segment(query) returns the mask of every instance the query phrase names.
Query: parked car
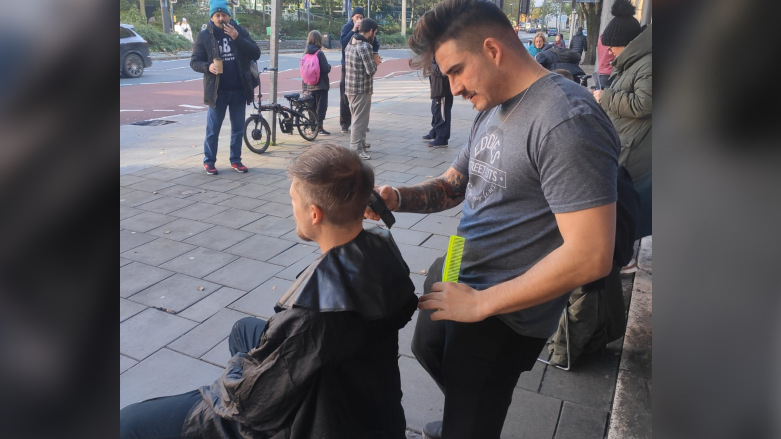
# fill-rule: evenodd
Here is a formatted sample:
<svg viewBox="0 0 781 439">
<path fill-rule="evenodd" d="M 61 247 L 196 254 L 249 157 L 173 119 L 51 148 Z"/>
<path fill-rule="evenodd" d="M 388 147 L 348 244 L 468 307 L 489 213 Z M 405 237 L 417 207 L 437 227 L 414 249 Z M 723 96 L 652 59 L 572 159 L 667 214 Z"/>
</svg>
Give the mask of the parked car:
<svg viewBox="0 0 781 439">
<path fill-rule="evenodd" d="M 152 61 L 149 55 L 149 50 L 147 41 L 145 40 L 134 31 L 134 26 L 120 23 L 120 74 L 126 77 L 135 78 L 139 77 L 143 74 L 144 68 L 152 66 Z"/>
<path fill-rule="evenodd" d="M 554 27 L 551 27 L 547 29 L 547 35 L 549 36 L 553 36 L 555 37 L 558 33 L 558 29 Z"/>
</svg>

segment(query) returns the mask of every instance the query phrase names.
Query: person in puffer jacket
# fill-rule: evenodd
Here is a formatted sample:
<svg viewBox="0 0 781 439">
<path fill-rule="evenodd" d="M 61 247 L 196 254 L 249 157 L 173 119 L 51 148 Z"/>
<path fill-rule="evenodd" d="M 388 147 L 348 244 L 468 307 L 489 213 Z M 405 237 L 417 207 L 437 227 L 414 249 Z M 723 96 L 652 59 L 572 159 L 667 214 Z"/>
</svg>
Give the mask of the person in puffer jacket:
<svg viewBox="0 0 781 439">
<path fill-rule="evenodd" d="M 315 98 L 315 106 L 318 116 L 318 129 L 320 135 L 330 135 L 330 133 L 323 128 L 323 122 L 327 111 L 328 101 L 328 92 L 330 88 L 330 84 L 329 75 L 331 67 L 322 51 L 323 39 L 322 34 L 316 30 L 309 32 L 305 54 L 317 54 L 320 70 L 320 75 L 318 84 L 314 85 L 305 84 L 302 80 L 302 86 L 304 91 L 308 91 Z"/>
</svg>

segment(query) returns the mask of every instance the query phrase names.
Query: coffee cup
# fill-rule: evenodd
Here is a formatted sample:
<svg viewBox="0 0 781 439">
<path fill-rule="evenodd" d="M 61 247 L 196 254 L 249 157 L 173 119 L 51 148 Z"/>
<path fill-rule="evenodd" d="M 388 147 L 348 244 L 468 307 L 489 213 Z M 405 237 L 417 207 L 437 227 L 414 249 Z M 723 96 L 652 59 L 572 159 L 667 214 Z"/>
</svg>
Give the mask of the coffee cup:
<svg viewBox="0 0 781 439">
<path fill-rule="evenodd" d="M 223 60 L 220 58 L 215 58 L 214 60 L 213 58 L 213 63 L 217 69 L 217 74 L 222 74 L 223 72 Z"/>
</svg>

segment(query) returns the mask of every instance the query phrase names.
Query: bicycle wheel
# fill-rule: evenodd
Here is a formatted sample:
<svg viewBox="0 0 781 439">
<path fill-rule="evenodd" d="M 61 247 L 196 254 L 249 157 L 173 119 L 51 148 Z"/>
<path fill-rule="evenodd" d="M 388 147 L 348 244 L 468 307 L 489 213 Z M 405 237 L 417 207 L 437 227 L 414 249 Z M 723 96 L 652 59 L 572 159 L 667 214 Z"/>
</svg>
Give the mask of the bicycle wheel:
<svg viewBox="0 0 781 439">
<path fill-rule="evenodd" d="M 246 119 L 244 130 L 244 141 L 248 148 L 254 153 L 261 154 L 266 151 L 270 143 L 270 128 L 266 120 L 258 115 L 252 115 Z"/>
<path fill-rule="evenodd" d="M 298 132 L 305 140 L 314 141 L 318 134 L 318 117 L 315 111 L 308 107 L 299 109 L 300 111 L 305 117 L 300 117 L 296 116 L 295 124 L 297 125 Z"/>
</svg>

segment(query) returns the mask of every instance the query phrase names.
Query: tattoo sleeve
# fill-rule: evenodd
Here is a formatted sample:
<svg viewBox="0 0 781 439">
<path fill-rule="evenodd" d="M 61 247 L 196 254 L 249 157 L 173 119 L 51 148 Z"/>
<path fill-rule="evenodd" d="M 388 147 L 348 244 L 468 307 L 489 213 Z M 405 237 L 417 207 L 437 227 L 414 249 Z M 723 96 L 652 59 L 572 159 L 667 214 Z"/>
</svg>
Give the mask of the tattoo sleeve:
<svg viewBox="0 0 781 439">
<path fill-rule="evenodd" d="M 468 179 L 468 175 L 463 174 L 450 167 L 445 173 L 437 178 L 409 187 L 401 187 L 397 188 L 401 196 L 401 203 L 396 211 L 419 213 L 432 213 L 442 211 L 456 206 L 464 200 Z"/>
</svg>

